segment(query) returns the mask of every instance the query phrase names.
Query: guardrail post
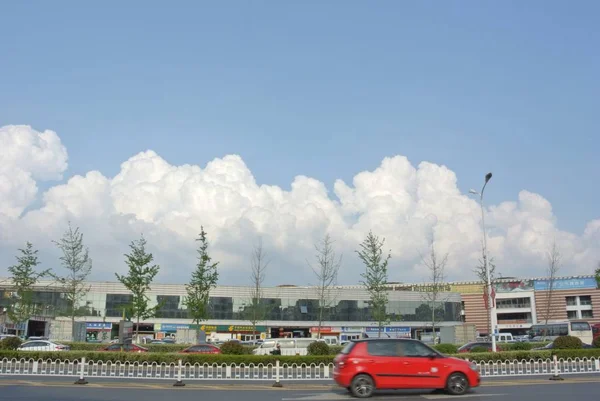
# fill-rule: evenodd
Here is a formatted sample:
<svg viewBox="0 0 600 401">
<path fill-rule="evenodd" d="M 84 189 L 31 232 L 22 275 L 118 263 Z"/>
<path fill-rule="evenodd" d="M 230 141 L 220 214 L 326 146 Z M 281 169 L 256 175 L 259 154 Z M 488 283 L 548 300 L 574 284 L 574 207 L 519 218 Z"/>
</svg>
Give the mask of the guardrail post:
<svg viewBox="0 0 600 401">
<path fill-rule="evenodd" d="M 595 370 L 596 372 L 600 371 L 600 359 L 596 358 L 598 359 L 595 359 L 594 364 L 595 362 Z"/>
<path fill-rule="evenodd" d="M 182 382 L 182 370 L 183 368 L 181 359 L 180 358 L 178 362 L 177 375 L 177 381 L 172 385 L 175 387 L 181 387 L 185 386 L 185 383 Z"/>
<path fill-rule="evenodd" d="M 82 357 L 80 364 L 80 372 L 79 379 L 73 384 L 83 385 L 88 384 L 88 380 L 87 382 L 84 377 L 84 372 L 86 360 L 85 357 Z"/>
<path fill-rule="evenodd" d="M 563 378 L 559 375 L 558 360 L 556 355 L 553 355 L 553 376 L 551 376 L 549 380 L 556 381 L 561 381 L 565 379 Z"/>
<path fill-rule="evenodd" d="M 282 387 L 282 384 L 280 382 L 280 361 L 278 360 L 276 360 L 275 371 L 275 382 L 273 385 L 273 387 L 280 388 Z"/>
</svg>

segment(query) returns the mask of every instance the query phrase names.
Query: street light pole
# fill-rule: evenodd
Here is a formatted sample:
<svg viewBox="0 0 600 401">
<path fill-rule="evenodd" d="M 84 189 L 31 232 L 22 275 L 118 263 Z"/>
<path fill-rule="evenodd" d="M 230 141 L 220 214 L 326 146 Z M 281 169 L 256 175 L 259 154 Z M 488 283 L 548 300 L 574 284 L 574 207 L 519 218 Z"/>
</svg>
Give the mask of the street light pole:
<svg viewBox="0 0 600 401">
<path fill-rule="evenodd" d="M 485 181 L 481 193 L 471 189 L 469 193 L 479 195 L 482 220 L 483 248 L 483 258 L 484 270 L 486 274 L 486 283 L 488 304 L 490 325 L 491 333 L 487 333 L 491 336 L 492 346 L 492 352 L 497 352 L 495 332 L 497 326 L 496 321 L 496 308 L 492 296 L 492 286 L 489 265 L 487 254 L 487 237 L 485 225 L 485 218 L 483 198 L 485 188 L 487 184 L 492 177 L 492 173 L 491 172 L 485 175 Z"/>
</svg>

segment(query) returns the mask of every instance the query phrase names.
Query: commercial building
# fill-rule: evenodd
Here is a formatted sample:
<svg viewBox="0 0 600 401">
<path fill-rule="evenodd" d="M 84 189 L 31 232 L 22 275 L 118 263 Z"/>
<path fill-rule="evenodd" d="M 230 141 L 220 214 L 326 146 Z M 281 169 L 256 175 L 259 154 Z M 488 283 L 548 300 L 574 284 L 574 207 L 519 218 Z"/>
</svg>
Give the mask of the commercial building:
<svg viewBox="0 0 600 401">
<path fill-rule="evenodd" d="M 558 277 L 553 280 L 546 278 L 520 279 L 514 278 L 503 278 L 495 281 L 492 294 L 495 298 L 497 327 L 498 332 L 509 332 L 515 335 L 526 334 L 533 324 L 549 321 L 563 321 L 581 319 L 586 320 L 591 324 L 600 323 L 600 290 L 594 276 L 576 276 L 572 277 Z M 489 333 L 487 298 L 484 293 L 485 285 L 480 282 L 452 283 L 452 290 L 460 293 L 462 298 L 465 322 L 475 324 L 481 335 Z"/>
<path fill-rule="evenodd" d="M 308 337 L 317 334 L 319 303 L 316 287 L 284 286 L 264 288 L 261 303 L 261 317 L 255 329 L 249 320 L 252 308 L 252 289 L 247 287 L 219 286 L 211 292 L 209 305 L 210 319 L 201 324 L 208 336 L 217 339 L 237 338 L 243 341 L 252 338 L 254 329 L 262 338 L 287 336 Z M 515 335 L 526 334 L 533 324 L 546 321 L 584 319 L 592 323 L 600 323 L 600 291 L 593 276 L 556 277 L 550 290 L 550 281 L 546 278 L 521 279 L 505 277 L 494 282 L 493 293 L 499 332 L 510 332 Z M 431 294 L 433 287 L 429 284 L 390 283 L 387 312 L 390 320 L 384 329 L 385 335 L 393 337 L 409 336 L 415 338 L 426 338 L 425 332 L 431 333 L 432 309 Z M 331 291 L 331 300 L 326 307 L 321 332 L 324 336 L 336 337 L 343 341 L 378 332 L 369 303 L 369 295 L 363 286 L 339 286 Z M 474 324 L 480 335 L 489 333 L 487 299 L 484 295 L 484 284 L 480 282 L 453 282 L 437 287 L 438 294 L 435 304 L 436 327 Z M 133 297 L 119 282 L 89 282 L 90 289 L 77 308 L 77 320 L 86 322 L 90 339 L 110 337 L 119 331 L 117 325 Z M 0 279 L 0 333 L 26 330 L 29 335 L 47 335 L 56 317 L 68 315 L 69 305 L 58 284 L 50 281 L 37 283 L 33 297 L 37 312 L 26 325 L 17 325 L 7 320 L 6 313 L 2 314 L 11 303 L 12 290 L 7 279 Z M 156 316 L 140 323 L 139 332 L 154 339 L 174 335 L 178 328 L 188 328 L 192 323 L 183 300 L 186 294 L 185 285 L 154 284 L 148 295 L 151 306 L 157 306 Z"/>
<path fill-rule="evenodd" d="M 261 304 L 264 313 L 255 330 L 262 338 L 287 336 L 308 337 L 317 332 L 319 304 L 316 287 L 281 286 L 264 288 Z M 342 340 L 356 338 L 362 335 L 377 332 L 369 303 L 369 295 L 363 286 L 342 286 L 331 290 L 331 301 L 325 309 L 325 319 L 321 330 L 324 335 L 337 337 Z M 218 286 L 211 293 L 209 306 L 211 318 L 201 324 L 209 337 L 217 339 L 237 338 L 243 340 L 253 337 L 253 328 L 249 319 L 252 302 L 251 287 Z M 132 298 L 124 286 L 116 282 L 89 282 L 89 291 L 82 300 L 77 310 L 78 319 L 87 322 L 90 338 L 103 338 L 116 332 L 116 327 Z M 406 336 L 420 337 L 424 331 L 431 330 L 432 304 L 428 299 L 426 288 L 391 285 L 387 310 L 390 321 L 383 331 L 390 337 Z M 156 316 L 140 323 L 139 332 L 145 335 L 158 338 L 173 335 L 178 328 L 188 328 L 191 324 L 184 301 L 186 291 L 184 285 L 154 284 L 148 295 L 151 306 L 157 306 Z M 37 282 L 33 298 L 37 308 L 35 317 L 30 320 L 27 330 L 29 335 L 48 335 L 52 320 L 67 313 L 69 306 L 60 286 L 54 282 Z M 435 305 L 436 326 L 460 324 L 461 299 L 459 293 L 442 291 Z M 0 307 L 9 307 L 12 290 L 5 279 L 0 281 Z M 3 327 L 5 331 L 18 328 L 6 321 Z"/>
</svg>

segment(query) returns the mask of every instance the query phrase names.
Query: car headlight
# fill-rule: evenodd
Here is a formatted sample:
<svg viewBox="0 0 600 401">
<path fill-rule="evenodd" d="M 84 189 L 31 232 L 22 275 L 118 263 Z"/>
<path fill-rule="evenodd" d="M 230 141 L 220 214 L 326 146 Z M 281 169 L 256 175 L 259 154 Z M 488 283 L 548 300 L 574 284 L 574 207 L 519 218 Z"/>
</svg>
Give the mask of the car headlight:
<svg viewBox="0 0 600 401">
<path fill-rule="evenodd" d="M 479 365 L 473 362 L 470 363 L 470 368 L 475 371 L 479 371 Z"/>
</svg>

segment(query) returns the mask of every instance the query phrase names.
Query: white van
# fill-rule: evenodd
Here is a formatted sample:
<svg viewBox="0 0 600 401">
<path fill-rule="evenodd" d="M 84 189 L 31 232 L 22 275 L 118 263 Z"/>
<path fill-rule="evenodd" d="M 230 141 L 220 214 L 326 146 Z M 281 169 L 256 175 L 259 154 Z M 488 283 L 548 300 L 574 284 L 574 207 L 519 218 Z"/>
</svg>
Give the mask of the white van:
<svg viewBox="0 0 600 401">
<path fill-rule="evenodd" d="M 310 344 L 318 340 L 315 339 L 300 338 L 284 338 L 280 339 L 266 339 L 260 346 L 253 350 L 253 355 L 268 355 L 276 349 L 277 344 L 279 344 L 281 348 L 281 355 L 307 355 L 308 351 L 307 349 Z"/>
<path fill-rule="evenodd" d="M 512 335 L 511 333 L 500 333 L 495 335 L 496 339 L 496 342 L 503 343 L 511 343 L 515 342 L 515 340 Z"/>
</svg>

